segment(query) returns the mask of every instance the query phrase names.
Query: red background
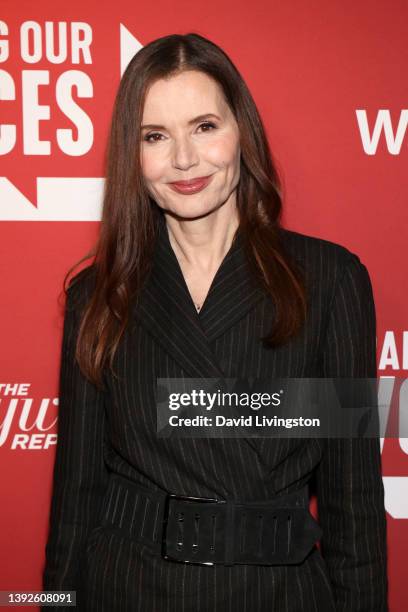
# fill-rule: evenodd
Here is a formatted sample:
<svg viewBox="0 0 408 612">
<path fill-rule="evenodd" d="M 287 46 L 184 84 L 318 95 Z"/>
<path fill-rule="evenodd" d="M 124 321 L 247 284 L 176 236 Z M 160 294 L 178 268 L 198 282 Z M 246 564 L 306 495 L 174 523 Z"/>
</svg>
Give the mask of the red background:
<svg viewBox="0 0 408 612">
<path fill-rule="evenodd" d="M 113 102 L 120 77 L 120 25 L 124 26 L 144 45 L 163 34 L 197 32 L 219 44 L 230 56 L 248 84 L 264 121 L 271 147 L 282 176 L 286 227 L 337 242 L 357 253 L 370 272 L 377 309 L 378 359 L 388 330 L 395 334 L 400 369 L 384 368 L 378 375 L 405 377 L 402 361 L 402 332 L 407 329 L 405 301 L 407 225 L 406 200 L 408 177 L 406 170 L 408 136 L 404 137 L 399 154 L 390 153 L 383 132 L 373 155 L 365 153 L 355 110 L 366 110 L 371 135 L 380 108 L 389 110 L 395 135 L 402 110 L 407 106 L 406 74 L 408 5 L 404 2 L 300 2 L 207 0 L 204 4 L 188 1 L 116 2 L 70 0 L 64 5 L 43 0 L 14 2 L 2 0 L 2 19 L 7 25 L 10 48 L 10 57 L 0 65 L 16 82 L 16 101 L 0 101 L 0 122 L 17 124 L 17 142 L 12 152 L 0 156 L 0 176 L 6 178 L 37 207 L 37 177 L 102 177 L 102 161 Z M 38 405 L 42 398 L 56 398 L 63 315 L 57 301 L 65 271 L 89 249 L 98 233 L 98 221 L 13 221 L 13 204 L 0 177 L 0 213 L 6 211 L 9 219 L 0 222 L 2 309 L 0 321 L 0 383 L 31 383 L 30 395 Z M 40 590 L 46 536 L 54 449 L 11 450 L 12 431 L 0 449 L 1 531 L 0 590 Z M 43 26 L 46 21 L 84 21 L 92 27 L 92 64 L 52 64 L 46 59 L 30 65 L 21 60 L 19 45 L 20 24 L 32 20 Z M 93 82 L 93 96 L 78 103 L 92 119 L 94 130 L 93 148 L 85 155 L 71 158 L 57 147 L 55 129 L 73 127 L 56 104 L 55 83 L 61 72 L 74 69 L 84 71 Z M 40 88 L 40 102 L 51 106 L 51 118 L 40 123 L 40 138 L 51 141 L 51 155 L 23 155 L 21 74 L 23 70 L 49 70 L 49 84 Z M 394 518 L 388 513 L 390 611 L 404 610 L 408 518 Z M 397 439 L 386 439 L 383 450 L 383 477 L 408 476 L 408 458 Z M 4 418 L 6 399 L 0 395 L 0 425 Z M 58 409 L 51 407 L 46 418 L 48 425 L 55 418 Z M 20 431 L 15 421 L 12 432 Z"/>
</svg>

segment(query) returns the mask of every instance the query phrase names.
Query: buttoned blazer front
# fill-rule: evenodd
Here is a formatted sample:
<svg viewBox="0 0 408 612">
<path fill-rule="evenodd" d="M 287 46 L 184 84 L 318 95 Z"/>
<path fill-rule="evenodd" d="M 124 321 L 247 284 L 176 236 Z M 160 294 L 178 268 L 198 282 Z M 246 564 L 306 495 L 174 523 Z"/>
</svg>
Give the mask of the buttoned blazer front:
<svg viewBox="0 0 408 612">
<path fill-rule="evenodd" d="M 83 377 L 73 357 L 79 318 L 78 305 L 91 296 L 94 278 L 93 265 L 81 272 L 69 288 L 61 354 L 59 422 L 49 529 L 43 578 L 43 589 L 77 590 L 78 609 L 116 611 L 220 610 L 298 612 L 341 610 L 371 612 L 387 610 L 386 527 L 379 439 L 165 438 L 156 435 L 157 378 L 268 377 L 376 377 L 376 318 L 370 277 L 357 255 L 336 243 L 282 229 L 283 247 L 305 273 L 308 307 L 307 320 L 299 336 L 279 348 L 268 348 L 261 340 L 272 327 L 275 311 L 272 299 L 255 283 L 246 259 L 240 232 L 220 265 L 201 310 L 197 313 L 169 238 L 165 223 L 161 223 L 155 250 L 152 271 L 131 316 L 113 363 L 118 378 L 106 373 L 107 391 L 100 391 Z M 120 531 L 103 527 L 100 515 L 111 474 L 118 474 L 152 489 L 193 496 L 253 501 L 270 499 L 309 484 L 317 495 L 318 519 L 323 532 L 320 551 L 316 546 L 302 564 L 287 566 L 198 566 L 169 562 L 153 554 L 144 544 L 124 537 Z"/>
</svg>

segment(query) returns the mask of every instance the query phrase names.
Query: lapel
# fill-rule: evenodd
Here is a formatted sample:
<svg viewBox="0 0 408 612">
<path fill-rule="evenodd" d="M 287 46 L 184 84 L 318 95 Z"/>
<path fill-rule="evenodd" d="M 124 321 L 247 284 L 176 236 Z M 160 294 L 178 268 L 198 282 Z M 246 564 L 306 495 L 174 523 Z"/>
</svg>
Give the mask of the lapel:
<svg viewBox="0 0 408 612">
<path fill-rule="evenodd" d="M 211 378 L 224 376 L 211 347 L 211 343 L 244 317 L 266 294 L 254 281 L 246 258 L 241 234 L 238 230 L 231 246 L 216 273 L 200 313 L 197 312 L 176 256 L 170 242 L 166 222 L 160 220 L 151 271 L 139 298 L 135 312 L 140 323 L 186 372 L 189 377 Z"/>
</svg>

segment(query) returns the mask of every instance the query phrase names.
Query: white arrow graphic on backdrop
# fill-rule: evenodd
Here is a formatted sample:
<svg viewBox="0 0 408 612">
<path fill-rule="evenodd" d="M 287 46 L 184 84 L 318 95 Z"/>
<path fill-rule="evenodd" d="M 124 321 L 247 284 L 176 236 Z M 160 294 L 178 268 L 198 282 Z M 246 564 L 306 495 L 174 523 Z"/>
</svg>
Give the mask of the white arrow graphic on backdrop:
<svg viewBox="0 0 408 612">
<path fill-rule="evenodd" d="M 104 183 L 105 179 L 100 177 L 37 177 L 36 181 L 37 191 L 37 206 L 33 205 L 15 186 L 7 177 L 0 176 L 0 221 L 99 221 L 101 217 L 102 200 Z M 126 27 L 120 24 L 120 71 L 121 77 L 132 57 L 144 46 L 129 31 Z"/>
</svg>

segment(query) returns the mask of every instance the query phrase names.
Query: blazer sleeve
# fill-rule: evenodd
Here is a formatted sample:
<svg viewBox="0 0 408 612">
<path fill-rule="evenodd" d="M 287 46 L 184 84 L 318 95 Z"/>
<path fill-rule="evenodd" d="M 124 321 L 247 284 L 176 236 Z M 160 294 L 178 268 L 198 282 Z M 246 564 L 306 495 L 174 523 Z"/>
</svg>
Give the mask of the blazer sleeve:
<svg viewBox="0 0 408 612">
<path fill-rule="evenodd" d="M 336 610 L 351 612 L 384 612 L 388 611 L 387 598 L 387 564 L 386 521 L 379 438 L 333 438 L 327 440 L 327 446 L 317 470 L 316 488 L 319 519 L 323 531 L 321 550 L 329 571 L 335 596 Z M 350 253 L 340 272 L 330 311 L 322 358 L 323 377 L 366 378 L 375 378 L 377 374 L 376 361 L 376 315 L 371 282 L 366 268 L 355 254 Z"/>
<path fill-rule="evenodd" d="M 46 557 L 43 575 L 43 590 L 76 590 L 78 602 L 80 587 L 80 573 L 79 558 L 87 537 L 97 520 L 104 492 L 108 483 L 108 472 L 104 463 L 105 421 L 105 392 L 99 390 L 83 376 L 74 357 L 79 319 L 77 308 L 74 304 L 74 299 L 79 287 L 69 286 L 65 310 L 60 369 L 59 390 L 58 437 L 54 464 L 52 497 L 49 518 L 49 529 L 45 552 Z M 48 606 L 43 608 L 48 612 L 55 609 Z M 77 603 L 77 610 L 84 608 Z M 66 609 L 56 606 L 55 610 Z"/>
</svg>

